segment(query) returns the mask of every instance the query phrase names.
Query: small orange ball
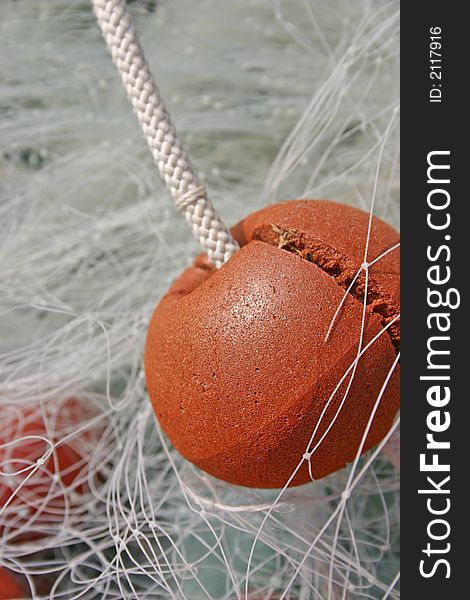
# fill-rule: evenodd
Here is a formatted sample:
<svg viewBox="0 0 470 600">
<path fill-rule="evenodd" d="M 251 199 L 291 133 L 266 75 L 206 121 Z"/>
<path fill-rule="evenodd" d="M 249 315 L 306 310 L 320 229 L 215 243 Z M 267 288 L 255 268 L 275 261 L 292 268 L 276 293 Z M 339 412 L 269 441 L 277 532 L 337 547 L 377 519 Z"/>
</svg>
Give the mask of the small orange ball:
<svg viewBox="0 0 470 600">
<path fill-rule="evenodd" d="M 88 404 L 74 398 L 65 401 L 58 407 L 46 407 L 44 416 L 38 406 L 24 407 L 6 403 L 0 404 L 0 420 L 2 427 L 0 434 L 0 535 L 4 535 L 9 542 L 31 541 L 55 530 L 62 524 L 66 508 L 71 502 L 69 493 L 72 488 L 77 493 L 83 493 L 86 486 L 82 483 L 75 483 L 86 470 L 87 460 L 79 446 L 84 440 L 84 434 L 73 435 L 73 431 L 84 420 L 84 416 L 90 416 L 91 410 Z M 62 443 L 59 437 L 66 430 L 72 434 L 69 440 Z"/>
</svg>

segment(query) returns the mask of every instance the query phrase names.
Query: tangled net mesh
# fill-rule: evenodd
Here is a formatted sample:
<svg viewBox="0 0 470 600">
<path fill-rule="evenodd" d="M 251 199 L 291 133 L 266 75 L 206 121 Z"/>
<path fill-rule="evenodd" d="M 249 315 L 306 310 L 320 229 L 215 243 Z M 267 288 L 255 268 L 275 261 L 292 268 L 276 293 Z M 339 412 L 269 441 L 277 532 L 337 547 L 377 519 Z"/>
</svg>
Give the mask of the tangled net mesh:
<svg viewBox="0 0 470 600">
<path fill-rule="evenodd" d="M 76 0 L 9 0 L 0 7 L 0 277 L 0 569 L 14 573 L 34 598 L 86 598 L 335 599 L 398 598 L 399 497 L 397 468 L 378 447 L 346 469 L 309 485 L 283 490 L 247 490 L 216 481 L 185 462 L 173 449 L 156 424 L 145 388 L 142 359 L 146 327 L 155 303 L 198 250 L 163 188 L 108 57 L 88 2 Z M 357 206 L 398 226 L 398 4 L 392 1 L 253 0 L 147 1 L 131 3 L 148 59 L 185 145 L 220 214 L 230 226 L 260 206 L 282 199 L 326 197 Z M 391 433 L 388 456 L 396 459 L 398 420 Z"/>
</svg>

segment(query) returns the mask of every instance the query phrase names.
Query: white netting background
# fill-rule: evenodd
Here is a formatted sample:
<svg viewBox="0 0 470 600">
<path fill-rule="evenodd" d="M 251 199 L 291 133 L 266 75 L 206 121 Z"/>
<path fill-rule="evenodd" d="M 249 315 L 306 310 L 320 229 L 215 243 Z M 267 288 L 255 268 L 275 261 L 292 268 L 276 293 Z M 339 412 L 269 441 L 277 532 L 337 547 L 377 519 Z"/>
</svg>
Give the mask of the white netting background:
<svg viewBox="0 0 470 600">
<path fill-rule="evenodd" d="M 240 490 L 208 478 L 186 464 L 160 436 L 145 392 L 142 357 L 146 325 L 157 299 L 199 249 L 166 195 L 107 53 L 87 0 L 6 0 L 0 4 L 0 506 L 0 565 L 26 577 L 34 598 L 212 598 L 372 599 L 398 598 L 398 473 L 380 452 L 368 454 L 351 477 L 348 469 L 315 483 L 285 492 L 273 507 L 278 492 Z M 326 197 L 369 209 L 375 188 L 375 214 L 398 226 L 398 7 L 396 2 L 333 0 L 202 0 L 142 1 L 131 5 L 152 70 L 186 147 L 221 216 L 230 225 L 267 202 L 293 197 Z"/>
</svg>

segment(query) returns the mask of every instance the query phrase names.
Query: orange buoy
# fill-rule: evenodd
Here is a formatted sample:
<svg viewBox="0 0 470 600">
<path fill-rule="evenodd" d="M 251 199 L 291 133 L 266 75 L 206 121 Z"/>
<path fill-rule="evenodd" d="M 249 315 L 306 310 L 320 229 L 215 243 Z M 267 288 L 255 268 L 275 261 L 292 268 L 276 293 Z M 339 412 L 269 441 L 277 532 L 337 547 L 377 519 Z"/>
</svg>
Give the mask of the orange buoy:
<svg viewBox="0 0 470 600">
<path fill-rule="evenodd" d="M 283 487 L 307 452 L 311 465 L 305 460 L 290 483 L 296 485 L 326 476 L 354 460 L 374 405 L 395 360 L 399 342 L 399 260 L 396 248 L 399 233 L 378 218 L 373 218 L 367 256 L 368 270 L 366 300 L 365 293 L 364 251 L 370 215 L 360 210 L 331 201 L 284 201 L 251 214 L 231 230 L 242 248 L 217 271 L 203 254 L 173 284 L 155 310 L 148 331 L 145 354 L 145 367 L 148 390 L 158 420 L 176 449 L 196 466 L 230 483 L 257 488 Z M 399 406 L 399 367 L 393 370 L 364 445 L 364 452 L 379 442 L 389 430 Z M 362 348 L 377 338 L 361 356 L 348 391 L 349 381 L 359 346 L 364 302 L 366 309 Z"/>
<path fill-rule="evenodd" d="M 30 541 L 54 532 L 61 526 L 67 506 L 72 506 L 71 491 L 82 494 L 87 486 L 79 478 L 86 470 L 88 461 L 83 449 L 83 442 L 90 433 L 73 433 L 85 419 L 93 414 L 88 403 L 72 398 L 59 405 L 46 407 L 44 413 L 36 406 L 19 406 L 5 402 L 0 407 L 0 420 L 2 427 L 0 434 L 0 535 L 6 536 L 8 542 Z M 64 442 L 57 436 L 65 431 L 71 434 Z"/>
</svg>

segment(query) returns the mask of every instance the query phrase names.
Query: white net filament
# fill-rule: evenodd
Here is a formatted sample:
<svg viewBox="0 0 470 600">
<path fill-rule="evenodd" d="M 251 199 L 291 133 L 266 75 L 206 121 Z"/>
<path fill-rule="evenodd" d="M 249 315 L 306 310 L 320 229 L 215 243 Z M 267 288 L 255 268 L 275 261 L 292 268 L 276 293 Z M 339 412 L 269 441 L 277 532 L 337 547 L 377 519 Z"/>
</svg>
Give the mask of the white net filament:
<svg viewBox="0 0 470 600">
<path fill-rule="evenodd" d="M 88 3 L 80 0 L 21 0 L 2 3 L 0 10 L 0 460 L 0 581 L 5 568 L 36 598 L 91 599 L 271 599 L 359 600 L 399 598 L 398 419 L 386 440 L 344 470 L 302 487 L 268 491 L 237 488 L 209 477 L 183 460 L 160 431 L 147 396 L 142 368 L 143 343 L 151 311 L 168 286 L 199 250 L 170 203 L 120 88 Z M 200 178 L 229 226 L 253 210 L 282 199 L 326 197 L 368 210 L 398 227 L 398 4 L 384 1 L 258 0 L 136 1 L 129 4 L 141 34 L 143 47 Z M 342 376 L 349 383 L 360 355 L 367 350 L 358 322 L 357 357 Z M 315 436 L 299 462 L 315 461 Z M 365 255 L 368 266 L 381 258 Z"/>
</svg>

